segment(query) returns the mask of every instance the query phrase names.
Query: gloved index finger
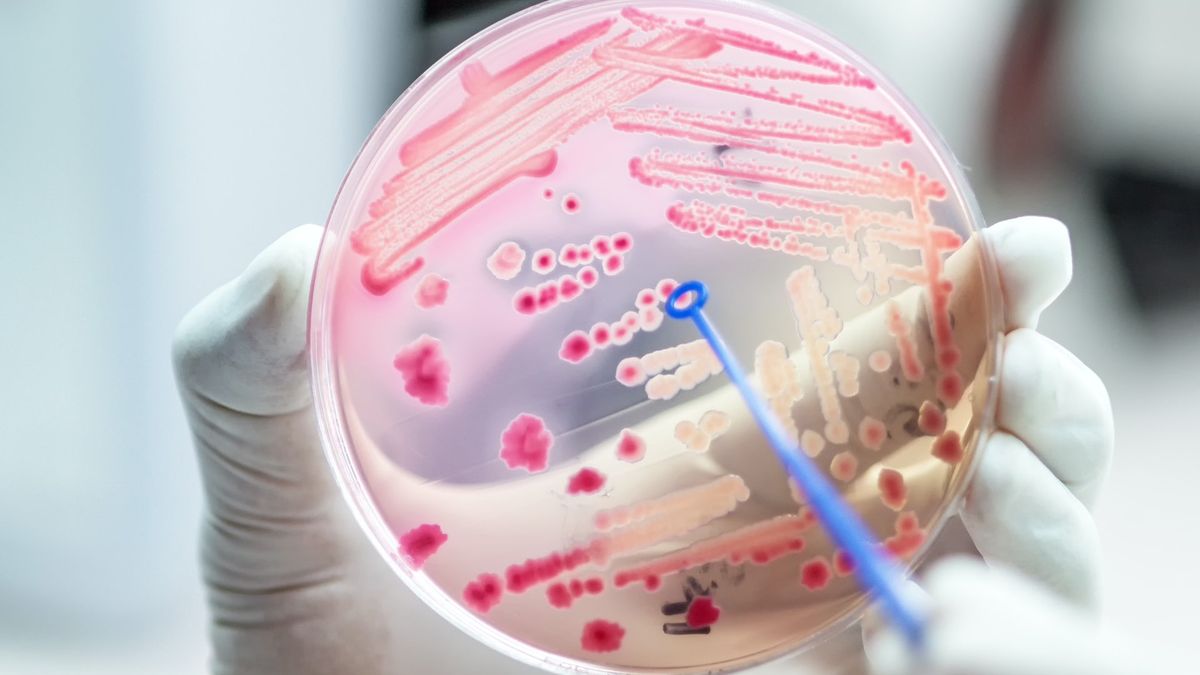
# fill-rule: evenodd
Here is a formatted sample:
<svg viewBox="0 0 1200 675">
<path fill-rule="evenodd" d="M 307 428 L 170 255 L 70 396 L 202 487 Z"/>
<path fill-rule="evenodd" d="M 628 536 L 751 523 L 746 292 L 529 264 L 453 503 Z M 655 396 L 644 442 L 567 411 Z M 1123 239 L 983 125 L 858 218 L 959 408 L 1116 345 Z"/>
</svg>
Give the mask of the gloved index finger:
<svg viewBox="0 0 1200 675">
<path fill-rule="evenodd" d="M 996 261 L 1003 295 L 1005 332 L 1020 328 L 1036 328 L 1040 315 L 1051 302 L 1059 296 L 1069 283 L 1072 275 L 1072 261 L 1069 238 L 1066 228 L 1060 221 L 1048 217 L 1026 216 L 997 223 L 985 229 L 982 234 Z"/>
</svg>

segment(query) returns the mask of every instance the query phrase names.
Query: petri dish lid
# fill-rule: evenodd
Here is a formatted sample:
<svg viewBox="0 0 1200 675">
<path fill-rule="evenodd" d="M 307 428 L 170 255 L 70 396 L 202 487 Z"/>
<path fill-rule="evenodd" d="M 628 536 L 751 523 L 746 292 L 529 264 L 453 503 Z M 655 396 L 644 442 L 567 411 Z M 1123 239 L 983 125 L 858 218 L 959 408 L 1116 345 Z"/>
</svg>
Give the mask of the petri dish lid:
<svg viewBox="0 0 1200 675">
<path fill-rule="evenodd" d="M 332 209 L 314 275 L 309 342 L 318 422 L 332 469 L 360 524 L 403 583 L 459 628 L 516 659 L 559 672 L 710 672 L 745 668 L 816 644 L 860 618 L 866 600 L 852 577 L 853 562 L 830 543 L 777 463 L 714 358 L 690 325 L 664 318 L 661 303 L 678 282 L 696 277 L 710 286 L 708 312 L 798 443 L 832 478 L 893 556 L 915 565 L 962 497 L 980 439 L 993 427 L 1000 292 L 973 197 L 948 148 L 890 83 L 850 50 L 808 23 L 776 10 L 735 0 L 562 0 L 520 12 L 469 39 L 419 78 L 386 113 L 355 160 Z"/>
</svg>

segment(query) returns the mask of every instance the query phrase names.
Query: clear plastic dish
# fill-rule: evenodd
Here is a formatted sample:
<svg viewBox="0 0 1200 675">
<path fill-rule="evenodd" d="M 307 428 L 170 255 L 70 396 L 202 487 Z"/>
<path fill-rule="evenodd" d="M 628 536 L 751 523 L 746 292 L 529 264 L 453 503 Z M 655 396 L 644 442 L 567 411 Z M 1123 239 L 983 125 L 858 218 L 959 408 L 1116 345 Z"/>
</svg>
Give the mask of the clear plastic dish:
<svg viewBox="0 0 1200 675">
<path fill-rule="evenodd" d="M 804 648 L 856 621 L 866 604 L 848 566 L 814 522 L 692 325 L 664 318 L 661 302 L 677 282 L 701 278 L 711 290 L 707 311 L 801 445 L 826 470 L 891 553 L 914 565 L 957 504 L 974 464 L 974 448 L 991 427 L 1000 325 L 999 292 L 972 196 L 949 150 L 890 84 L 852 52 L 811 25 L 772 9 L 730 0 L 565 0 L 543 4 L 486 29 L 433 66 L 386 113 L 351 168 L 333 207 L 314 276 L 310 345 L 319 423 L 332 468 L 360 523 L 401 580 L 448 620 L 501 652 L 551 670 L 578 672 L 712 672 L 746 667 Z"/>
</svg>

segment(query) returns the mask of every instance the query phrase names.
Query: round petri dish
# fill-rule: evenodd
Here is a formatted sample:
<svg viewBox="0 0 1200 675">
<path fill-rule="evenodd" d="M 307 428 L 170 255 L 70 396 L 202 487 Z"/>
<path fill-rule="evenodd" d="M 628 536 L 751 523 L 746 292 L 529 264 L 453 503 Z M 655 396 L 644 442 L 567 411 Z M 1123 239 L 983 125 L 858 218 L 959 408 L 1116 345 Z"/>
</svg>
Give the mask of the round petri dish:
<svg viewBox="0 0 1200 675">
<path fill-rule="evenodd" d="M 859 619 L 866 602 L 852 575 L 853 562 L 831 544 L 775 460 L 720 366 L 690 323 L 664 318 L 663 299 L 682 280 L 701 279 L 711 289 L 706 310 L 795 440 L 831 478 L 893 556 L 914 565 L 961 499 L 980 439 L 992 427 L 1001 309 L 997 282 L 972 196 L 949 150 L 897 90 L 851 51 L 813 26 L 771 8 L 728 0 L 567 0 L 539 5 L 480 32 L 431 68 L 388 111 L 360 152 L 333 206 L 314 278 L 309 342 L 319 423 L 332 468 L 361 525 L 402 582 L 458 627 L 515 659 L 562 672 L 714 672 L 751 666 L 814 644 Z"/>
</svg>

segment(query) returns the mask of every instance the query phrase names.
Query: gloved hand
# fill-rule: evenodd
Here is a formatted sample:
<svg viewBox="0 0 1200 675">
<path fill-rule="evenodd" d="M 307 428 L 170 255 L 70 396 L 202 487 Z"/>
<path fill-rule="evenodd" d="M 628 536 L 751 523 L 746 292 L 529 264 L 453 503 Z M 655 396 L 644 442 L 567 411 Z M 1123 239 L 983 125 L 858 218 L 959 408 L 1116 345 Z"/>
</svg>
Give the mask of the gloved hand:
<svg viewBox="0 0 1200 675">
<path fill-rule="evenodd" d="M 936 563 L 923 580 L 930 597 L 933 614 L 928 626 L 924 647 L 919 654 L 910 650 L 901 636 L 872 615 L 865 623 L 867 652 L 876 675 L 1144 675 L 1154 673 L 1182 672 L 1162 648 L 1131 644 L 1118 636 L 1101 634 L 1094 617 L 1003 567 L 989 568 L 975 559 L 953 558 Z"/>
<path fill-rule="evenodd" d="M 306 350 L 306 322 L 310 279 L 322 229 L 305 225 L 290 232 L 261 253 L 241 276 L 211 294 L 184 318 L 175 335 L 174 356 L 178 385 L 193 432 L 207 500 L 207 513 L 201 528 L 202 567 L 210 605 L 213 672 L 247 674 L 476 672 L 527 673 L 528 669 L 489 650 L 441 619 L 400 584 L 358 528 L 333 481 L 315 427 Z"/>
<path fill-rule="evenodd" d="M 1096 634 L 1099 555 L 1096 530 L 1088 512 L 1107 469 L 1113 445 L 1112 415 L 1107 393 L 1097 376 L 1062 347 L 1034 331 L 1040 312 L 1065 288 L 1071 273 L 1069 246 L 1063 226 L 1045 220 L 1024 219 L 998 224 L 985 233 L 997 256 L 1006 303 L 1007 334 L 1004 342 L 996 432 L 988 441 L 959 515 L 983 559 L 998 569 L 989 570 L 974 561 L 950 561 L 930 572 L 926 585 L 936 609 L 924 653 L 912 654 L 897 634 L 876 618 L 864 622 L 868 655 L 874 672 L 885 675 L 907 672 L 1012 675 L 1031 673 L 1140 673 L 1111 640 L 1101 641 Z"/>
<path fill-rule="evenodd" d="M 993 570 L 973 560 L 950 560 L 934 567 L 923 582 L 932 599 L 933 615 L 923 652 L 914 654 L 899 636 L 874 614 L 864 624 L 868 657 L 877 675 L 952 673 L 956 675 L 1095 674 L 1150 672 L 1145 661 L 1132 662 L 1129 649 L 1117 640 L 1099 638 L 1095 618 L 1099 561 L 1096 531 L 1088 511 L 1106 471 L 1112 449 L 1112 415 L 1107 393 L 1099 379 L 1069 352 L 1034 331 L 1040 312 L 1065 286 L 1070 276 L 1069 248 L 1062 226 L 1024 221 L 999 224 L 985 232 L 998 258 L 1006 303 L 1007 334 L 1005 339 L 996 432 L 987 443 L 960 514 L 976 547 Z M 1040 236 L 1027 236 L 1022 227 L 1040 227 Z"/>
<path fill-rule="evenodd" d="M 523 666 L 500 657 L 440 619 L 397 581 L 355 524 L 336 489 L 322 455 L 309 392 L 305 328 L 309 281 L 321 230 L 307 225 L 288 234 L 263 252 L 239 278 L 210 295 L 181 322 L 174 345 L 177 377 L 197 446 L 209 510 L 202 532 L 203 568 L 211 605 L 214 671 L 243 673 L 410 672 L 527 672 Z M 1033 331 L 1038 315 L 1061 291 L 1071 276 L 1066 230 L 1054 220 L 1027 218 L 998 224 L 984 233 L 997 257 L 1004 289 L 1007 327 L 998 424 L 1004 430 L 992 436 L 961 515 L 984 558 L 1017 567 L 1086 607 L 1095 604 L 1097 558 L 1095 532 L 1084 503 L 1093 497 L 1111 450 L 1111 413 L 1105 391 L 1097 378 L 1065 350 Z"/>
</svg>

